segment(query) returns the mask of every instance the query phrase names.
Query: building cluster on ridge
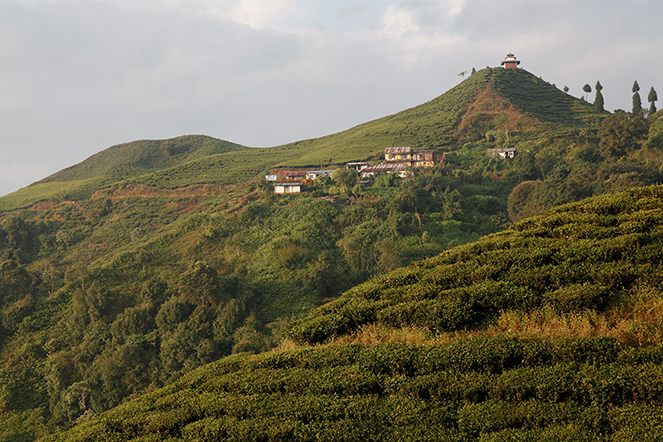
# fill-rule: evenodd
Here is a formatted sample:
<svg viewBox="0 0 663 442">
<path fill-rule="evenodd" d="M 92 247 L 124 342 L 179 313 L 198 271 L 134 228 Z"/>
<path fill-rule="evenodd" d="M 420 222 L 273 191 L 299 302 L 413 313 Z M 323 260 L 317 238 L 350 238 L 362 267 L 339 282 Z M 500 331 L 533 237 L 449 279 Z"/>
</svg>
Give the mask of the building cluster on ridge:
<svg viewBox="0 0 663 442">
<path fill-rule="evenodd" d="M 415 150 L 410 147 L 390 147 L 385 149 L 383 162 L 371 166 L 368 162 L 353 162 L 347 163 L 346 168 L 356 170 L 362 179 L 372 178 L 376 173 L 398 173 L 400 177 L 405 177 L 407 169 L 411 167 L 433 167 L 437 161 L 436 150 Z M 312 181 L 320 177 L 331 176 L 334 170 L 312 170 L 310 171 L 290 171 L 282 173 L 283 180 L 279 181 L 279 175 L 267 175 L 266 180 L 273 183 L 275 193 L 300 193 L 302 185 L 305 181 Z M 514 158 L 516 148 L 497 148 L 495 149 L 487 149 L 487 154 L 493 158 L 506 159 Z M 521 62 L 513 53 L 508 53 L 500 65 L 507 69 L 516 69 Z"/>
<path fill-rule="evenodd" d="M 390 147 L 385 149 L 383 162 L 371 166 L 368 162 L 351 162 L 346 164 L 346 169 L 355 169 L 362 179 L 369 179 L 377 173 L 398 173 L 400 177 L 405 177 L 408 168 L 413 167 L 433 167 L 437 161 L 437 155 L 435 150 L 416 150 L 409 147 Z M 273 183 L 275 193 L 300 193 L 302 184 L 306 181 L 312 181 L 320 177 L 331 176 L 334 170 L 312 170 L 310 171 L 289 171 L 285 172 L 280 176 L 284 179 L 279 182 L 279 175 L 267 175 L 266 180 Z"/>
</svg>

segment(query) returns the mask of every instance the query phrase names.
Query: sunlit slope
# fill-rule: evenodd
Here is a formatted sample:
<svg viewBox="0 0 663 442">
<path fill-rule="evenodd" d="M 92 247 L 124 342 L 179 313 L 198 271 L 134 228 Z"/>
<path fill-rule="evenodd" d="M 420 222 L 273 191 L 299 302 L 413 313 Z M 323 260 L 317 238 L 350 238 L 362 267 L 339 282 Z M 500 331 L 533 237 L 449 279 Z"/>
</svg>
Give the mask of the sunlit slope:
<svg viewBox="0 0 663 442">
<path fill-rule="evenodd" d="M 590 105 L 567 94 L 524 70 L 486 69 L 477 72 L 439 97 L 416 107 L 360 125 L 336 134 L 265 149 L 250 148 L 205 136 L 184 136 L 169 140 L 143 140 L 112 147 L 23 189 L 0 199 L 0 210 L 24 207 L 42 199 L 76 199 L 87 198 L 100 188 L 121 182 L 136 182 L 170 188 L 203 183 L 231 184 L 251 179 L 269 167 L 307 167 L 316 168 L 342 164 L 349 161 L 373 159 L 387 147 L 402 146 L 425 149 L 451 150 L 464 142 L 483 138 L 490 130 L 509 131 L 512 140 L 549 135 L 550 129 L 562 133 L 567 130 L 595 124 Z"/>
<path fill-rule="evenodd" d="M 337 162 L 370 157 L 382 151 L 385 146 L 409 146 L 420 149 L 435 149 L 450 150 L 462 142 L 483 137 L 492 129 L 516 131 L 512 136 L 529 138 L 536 137 L 552 128 L 562 131 L 595 124 L 595 117 L 589 104 L 571 96 L 524 70 L 518 69 L 487 68 L 475 73 L 458 85 L 435 99 L 410 109 L 360 125 L 340 133 L 321 138 L 299 142 L 308 147 L 309 153 L 297 158 L 288 158 L 283 165 L 307 165 L 328 161 Z"/>
<path fill-rule="evenodd" d="M 303 342 L 320 342 L 370 326 L 425 330 L 440 333 L 437 338 L 418 343 L 331 344 L 256 355 L 241 354 L 228 357 L 196 370 L 172 385 L 122 405 L 47 441 L 130 441 L 161 440 L 184 441 L 256 440 L 479 441 L 554 441 L 561 440 L 624 441 L 661 440 L 663 433 L 660 423 L 663 416 L 663 331 L 661 327 L 663 299 L 663 186 L 651 186 L 568 205 L 520 223 L 510 229 L 360 285 L 291 326 L 290 337 Z M 597 322 L 610 312 L 620 317 L 600 331 L 578 330 L 556 337 L 523 338 L 491 327 L 502 314 L 526 316 L 544 310 L 550 319 L 582 322 L 585 317 Z M 557 327 L 544 316 L 539 316 L 540 327 Z"/>
<path fill-rule="evenodd" d="M 165 170 L 206 157 L 227 152 L 236 152 L 247 148 L 239 145 L 205 136 L 184 136 L 167 140 L 142 140 L 111 147 L 90 157 L 82 162 L 62 170 L 27 187 L 0 199 L 0 210 L 24 207 L 40 200 L 49 199 L 84 199 L 89 197 L 100 188 L 160 170 Z"/>
<path fill-rule="evenodd" d="M 445 345 L 417 346 L 404 344 L 358 345 L 308 349 L 252 356 L 244 354 L 229 357 L 197 370 L 175 384 L 122 405 L 66 433 L 46 439 L 50 441 L 303 441 L 514 441 L 626 441 L 659 440 L 663 435 L 660 424 L 663 413 L 660 399 L 663 370 L 660 365 L 663 348 L 633 349 L 607 339 L 571 339 L 554 343 L 503 338 L 478 338 Z"/>
<path fill-rule="evenodd" d="M 309 317 L 290 324 L 290 337 L 302 343 L 318 343 L 355 331 L 368 324 L 378 324 L 385 327 L 422 327 L 437 332 L 465 330 L 479 330 L 494 323 L 507 311 L 527 312 L 535 309 L 550 308 L 563 314 L 587 311 L 604 312 L 626 306 L 639 296 L 660 296 L 663 283 L 663 188 L 659 186 L 633 189 L 616 195 L 606 195 L 554 209 L 544 215 L 523 221 L 502 232 L 483 238 L 475 243 L 454 248 L 436 257 L 416 263 L 355 287 L 336 300 L 318 309 Z M 660 339 L 657 328 L 649 338 Z"/>
</svg>

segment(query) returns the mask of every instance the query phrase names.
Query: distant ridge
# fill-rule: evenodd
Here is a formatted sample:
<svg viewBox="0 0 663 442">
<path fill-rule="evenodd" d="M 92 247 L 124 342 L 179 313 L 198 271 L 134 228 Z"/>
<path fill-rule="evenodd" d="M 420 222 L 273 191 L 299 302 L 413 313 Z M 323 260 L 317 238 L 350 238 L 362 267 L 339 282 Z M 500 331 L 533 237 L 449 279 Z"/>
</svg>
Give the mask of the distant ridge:
<svg viewBox="0 0 663 442">
<path fill-rule="evenodd" d="M 486 68 L 475 73 L 458 85 L 433 100 L 407 110 L 362 124 L 338 133 L 319 138 L 305 140 L 270 148 L 252 148 L 202 135 L 190 135 L 167 140 L 142 140 L 114 146 L 14 193 L 0 199 L 0 210 L 25 207 L 44 199 L 87 199 L 98 189 L 127 181 L 169 188 L 205 183 L 232 184 L 249 180 L 269 167 L 319 167 L 359 160 L 371 160 L 386 147 L 407 146 L 445 151 L 452 150 L 466 142 L 481 139 L 492 129 L 508 130 L 513 140 L 533 138 L 552 128 L 562 132 L 596 124 L 597 118 L 589 104 L 571 96 L 522 69 Z"/>
<path fill-rule="evenodd" d="M 141 140 L 113 146 L 100 152 L 77 164 L 62 170 L 36 183 L 83 180 L 105 176 L 116 180 L 120 180 L 167 168 L 212 155 L 246 149 L 246 147 L 236 144 L 201 135 L 189 135 L 166 140 Z"/>
</svg>

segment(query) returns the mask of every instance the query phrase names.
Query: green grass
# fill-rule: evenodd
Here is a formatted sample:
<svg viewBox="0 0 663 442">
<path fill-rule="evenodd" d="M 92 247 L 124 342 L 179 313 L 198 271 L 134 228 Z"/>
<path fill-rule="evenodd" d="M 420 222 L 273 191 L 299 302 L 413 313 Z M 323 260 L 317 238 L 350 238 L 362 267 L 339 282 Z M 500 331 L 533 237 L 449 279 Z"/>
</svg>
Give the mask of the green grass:
<svg viewBox="0 0 663 442">
<path fill-rule="evenodd" d="M 87 199 L 96 191 L 102 188 L 161 170 L 165 170 L 219 153 L 241 151 L 246 147 L 205 136 L 184 136 L 168 140 L 142 140 L 111 147 L 95 155 L 76 165 L 66 168 L 27 187 L 0 199 L 0 210 L 9 210 L 28 206 L 38 201 L 47 199 L 62 200 L 70 199 L 75 200 Z M 180 181 L 183 185 L 200 183 L 200 180 L 191 180 L 186 183 Z"/>
<path fill-rule="evenodd" d="M 561 91 L 552 85 L 522 69 L 494 69 L 490 83 L 501 95 L 518 108 L 526 115 L 534 118 L 544 123 L 554 123 L 566 125 L 578 125 L 588 121 L 593 121 L 596 117 L 592 104 L 575 98 Z"/>
<path fill-rule="evenodd" d="M 31 205 L 38 201 L 50 199 L 59 200 L 65 200 L 70 196 L 78 189 L 87 187 L 95 181 L 91 179 L 76 180 L 57 182 L 39 182 L 0 198 L 0 211 L 5 210 L 10 210 Z"/>
</svg>

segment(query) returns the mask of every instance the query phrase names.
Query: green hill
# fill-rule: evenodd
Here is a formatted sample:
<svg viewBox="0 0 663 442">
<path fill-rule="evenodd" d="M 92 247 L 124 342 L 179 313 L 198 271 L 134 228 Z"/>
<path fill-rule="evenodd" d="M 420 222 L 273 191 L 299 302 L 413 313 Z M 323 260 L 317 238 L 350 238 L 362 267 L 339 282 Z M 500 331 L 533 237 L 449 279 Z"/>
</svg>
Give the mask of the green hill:
<svg viewBox="0 0 663 442">
<path fill-rule="evenodd" d="M 62 170 L 27 187 L 0 199 L 0 209 L 12 209 L 29 205 L 37 201 L 49 199 L 64 200 L 77 200 L 89 198 L 95 191 L 107 186 L 156 171 L 167 169 L 202 158 L 227 152 L 237 152 L 247 148 L 235 144 L 204 136 L 185 136 L 167 140 L 142 140 L 112 147 L 96 154 L 78 164 Z"/>
<path fill-rule="evenodd" d="M 170 188 L 202 183 L 231 184 L 248 180 L 267 168 L 280 167 L 319 167 L 351 161 L 372 159 L 386 147 L 405 146 L 446 151 L 457 148 L 462 142 L 480 139 L 493 130 L 500 134 L 511 130 L 511 141 L 535 138 L 553 129 L 559 134 L 585 127 L 596 127 L 596 117 L 591 115 L 591 106 L 566 94 L 524 70 L 486 69 L 476 73 L 444 94 L 422 105 L 327 136 L 264 149 L 250 148 L 204 136 L 189 136 L 157 141 L 138 141 L 112 147 L 21 190 L 0 199 L 0 210 L 7 210 L 30 205 L 39 200 L 57 198 L 61 200 L 87 198 L 101 188 L 128 181 Z"/>
<path fill-rule="evenodd" d="M 436 257 L 416 263 L 355 287 L 336 300 L 321 307 L 310 317 L 290 323 L 290 337 L 297 342 L 315 344 L 358 330 L 369 324 L 395 328 L 418 327 L 437 333 L 481 329 L 494 324 L 505 323 L 528 312 L 550 309 L 560 315 L 578 315 L 590 311 L 610 316 L 601 323 L 615 324 L 624 305 L 632 307 L 635 300 L 645 303 L 660 295 L 663 282 L 663 265 L 661 251 L 663 247 L 663 223 L 662 187 L 655 186 L 597 198 L 551 210 L 543 216 L 526 220 L 502 232 L 488 236 L 477 242 L 455 248 Z M 615 328 L 612 332 L 632 343 L 643 344 L 661 339 L 659 325 L 650 323 L 650 336 L 643 330 L 630 337 L 628 331 Z"/>
<path fill-rule="evenodd" d="M 515 225 L 504 231 L 362 284 L 288 327 L 291 338 L 310 343 L 337 339 L 337 344 L 291 349 L 254 356 L 243 354 L 225 358 L 189 374 L 175 384 L 125 404 L 71 430 L 46 440 L 72 441 L 189 440 L 373 440 L 528 441 L 565 440 L 626 441 L 659 440 L 663 435 L 660 423 L 663 412 L 663 338 L 663 254 L 663 186 L 654 186 L 568 205 Z M 345 334 L 358 341 L 368 328 L 417 329 L 430 337 L 418 343 L 376 342 L 369 344 L 341 342 Z M 549 330 L 540 330 L 543 321 Z"/>
<path fill-rule="evenodd" d="M 0 200 L 0 304 L 0 440 L 31 441 L 94 419 L 113 440 L 143 434 L 145 441 L 179 436 L 190 423 L 187 437 L 195 438 L 199 415 L 221 428 L 214 411 L 184 408 L 155 433 L 132 400 L 157 390 L 178 400 L 175 392 L 188 387 L 186 376 L 197 369 L 208 378 L 216 360 L 242 394 L 267 407 L 260 413 L 228 392 L 227 412 L 235 439 L 322 438 L 395 438 L 404 428 L 423 439 L 434 429 L 475 440 L 483 430 L 466 426 L 472 410 L 512 408 L 517 416 L 505 434 L 518 438 L 560 437 L 562 430 L 585 432 L 591 423 L 613 419 L 576 395 L 572 402 L 541 404 L 548 396 L 520 391 L 523 402 L 483 389 L 471 402 L 457 383 L 442 424 L 431 424 L 441 410 L 426 398 L 438 398 L 423 376 L 442 376 L 426 367 L 426 351 L 457 355 L 431 364 L 451 376 L 512 376 L 524 385 L 517 370 L 538 370 L 538 360 L 523 356 L 540 347 L 542 365 L 595 370 L 594 355 L 612 348 L 607 364 L 656 364 L 659 339 L 656 187 L 569 206 L 502 232 L 513 223 L 584 198 L 663 182 L 663 118 L 618 112 L 595 115 L 589 106 L 522 70 L 485 69 L 429 103 L 329 136 L 266 149 L 249 148 L 201 136 L 129 143 L 108 150 Z M 437 149 L 441 160 L 434 167 L 410 169 L 404 179 L 394 174 L 377 175 L 368 188 L 349 179 L 321 179 L 305 184 L 301 195 L 276 195 L 261 175 L 268 169 L 340 165 L 349 160 L 373 159 L 384 147 L 403 144 Z M 305 416 L 280 426 L 290 404 L 308 412 L 322 403 L 331 414 L 315 422 Z M 525 408 L 532 397 L 532 410 L 561 410 L 561 430 L 535 420 Z M 107 426 L 102 413 L 123 404 L 142 421 L 126 425 L 124 410 Z M 272 370 L 281 354 L 320 362 L 286 362 L 298 380 Z M 267 352 L 281 345 L 298 351 L 258 356 L 224 356 Z M 513 159 L 495 158 L 495 148 L 515 147 Z M 570 378 L 559 393 L 584 390 Z M 595 385 L 603 374 L 590 374 L 582 385 Z M 641 406 L 623 396 L 613 406 Z M 382 368 L 371 359 L 375 350 L 390 368 Z M 336 348 L 341 361 L 325 368 Z M 612 422 L 600 435 L 614 433 L 618 425 Z M 251 387 L 255 384 L 271 396 L 267 400 Z M 466 354 L 471 367 L 460 364 L 458 354 Z M 629 382 L 636 375 L 614 369 Z M 226 429 L 209 430 L 212 440 Z M 576 336 L 568 345 L 556 338 Z M 190 389 L 192 400 L 207 404 Z M 536 429 L 530 436 L 516 429 Z M 303 394 L 294 397 L 289 384 Z M 265 419 L 246 420 L 248 413 Z"/>
</svg>

